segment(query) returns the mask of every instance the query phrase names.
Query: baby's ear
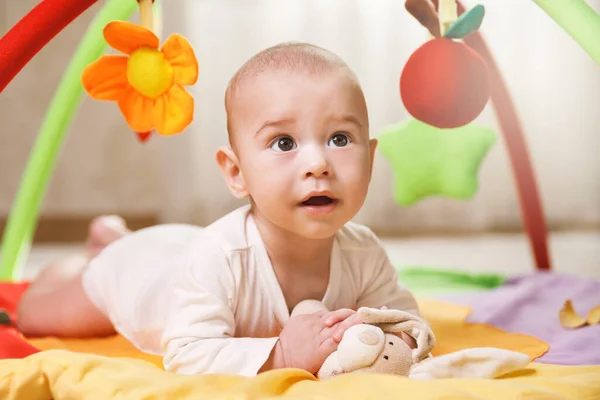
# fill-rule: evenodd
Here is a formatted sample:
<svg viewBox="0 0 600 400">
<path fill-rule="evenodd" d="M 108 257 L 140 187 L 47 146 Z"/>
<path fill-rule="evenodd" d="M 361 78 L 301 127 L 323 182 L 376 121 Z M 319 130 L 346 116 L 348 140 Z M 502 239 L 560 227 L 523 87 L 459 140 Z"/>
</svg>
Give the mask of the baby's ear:
<svg viewBox="0 0 600 400">
<path fill-rule="evenodd" d="M 377 139 L 373 138 L 369 141 L 370 161 L 370 176 L 372 176 L 373 168 L 374 164 L 375 154 L 378 143 Z"/>
<path fill-rule="evenodd" d="M 239 165 L 239 161 L 234 151 L 228 146 L 222 146 L 217 150 L 216 159 L 226 182 L 230 190 L 235 197 L 239 199 L 245 199 L 249 194 Z"/>
</svg>

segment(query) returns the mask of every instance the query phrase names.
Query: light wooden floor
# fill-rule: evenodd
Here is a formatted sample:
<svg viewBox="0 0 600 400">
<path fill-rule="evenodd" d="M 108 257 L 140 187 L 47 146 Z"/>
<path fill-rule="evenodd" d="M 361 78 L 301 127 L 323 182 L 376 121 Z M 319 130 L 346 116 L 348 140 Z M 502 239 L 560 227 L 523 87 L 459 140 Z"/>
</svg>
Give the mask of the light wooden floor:
<svg viewBox="0 0 600 400">
<path fill-rule="evenodd" d="M 392 239 L 388 238 L 382 239 L 393 263 L 398 266 L 431 266 L 477 272 L 487 272 L 502 273 L 510 276 L 534 271 L 534 266 L 526 238 L 521 235 L 484 235 L 473 237 Z M 556 233 L 551 235 L 551 252 L 555 271 L 600 279 L 600 232 L 570 233 Z M 33 247 L 23 273 L 24 278 L 32 278 L 49 261 L 62 257 L 80 249 L 80 245 L 42 245 Z"/>
<path fill-rule="evenodd" d="M 453 238 L 433 238 L 405 240 L 384 240 L 384 244 L 388 250 L 390 257 L 396 265 L 419 265 L 452 268 L 475 272 L 488 272 L 501 273 L 511 276 L 522 274 L 534 271 L 535 265 L 526 237 L 521 235 L 504 235 L 500 234 L 475 237 Z M 572 232 L 570 233 L 555 233 L 550 236 L 550 251 L 554 271 L 600 279 L 600 232 L 591 232 L 580 233 Z"/>
</svg>

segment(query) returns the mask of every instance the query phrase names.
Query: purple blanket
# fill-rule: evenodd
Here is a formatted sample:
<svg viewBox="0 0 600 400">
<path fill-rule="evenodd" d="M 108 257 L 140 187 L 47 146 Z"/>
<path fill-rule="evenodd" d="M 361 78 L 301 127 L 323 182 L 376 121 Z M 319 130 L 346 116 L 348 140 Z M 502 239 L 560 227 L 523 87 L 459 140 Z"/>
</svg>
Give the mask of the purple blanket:
<svg viewBox="0 0 600 400">
<path fill-rule="evenodd" d="M 463 295 L 444 296 L 444 299 L 469 306 L 474 310 L 468 321 L 488 324 L 509 332 L 527 334 L 538 338 L 548 343 L 551 347 L 546 354 L 536 360 L 536 362 L 565 365 L 593 365 L 600 364 L 600 325 L 588 326 L 576 329 L 566 329 L 561 326 L 558 315 L 565 300 L 571 299 L 576 312 L 585 318 L 590 309 L 600 304 L 600 282 L 590 279 L 554 273 L 540 273 L 534 274 L 507 280 L 504 286 L 490 291 Z"/>
</svg>

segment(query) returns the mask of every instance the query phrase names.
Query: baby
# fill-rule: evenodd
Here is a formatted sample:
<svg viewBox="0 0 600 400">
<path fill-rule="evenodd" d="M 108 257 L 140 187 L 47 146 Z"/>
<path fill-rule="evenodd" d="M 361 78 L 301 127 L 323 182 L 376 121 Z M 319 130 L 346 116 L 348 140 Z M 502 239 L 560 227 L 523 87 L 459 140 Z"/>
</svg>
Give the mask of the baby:
<svg viewBox="0 0 600 400">
<path fill-rule="evenodd" d="M 215 156 L 229 189 L 238 199 L 248 199 L 249 203 L 204 228 L 186 225 L 160 225 L 130 233 L 119 217 L 101 217 L 92 222 L 86 255 L 59 262 L 43 271 L 22 298 L 18 318 L 19 327 L 25 335 L 96 336 L 118 332 L 142 351 L 163 356 L 165 370 L 183 374 L 222 373 L 252 376 L 271 369 L 293 367 L 316 373 L 325 359 L 335 350 L 345 330 L 359 321 L 356 311 L 360 306 L 397 309 L 419 314 L 414 295 L 398 284 L 396 272 L 376 236 L 366 227 L 350 222 L 364 204 L 372 172 L 376 140 L 369 137 L 369 123 L 365 99 L 357 78 L 339 57 L 321 48 L 303 43 L 286 43 L 262 51 L 245 63 L 230 81 L 225 98 L 230 146 L 221 147 Z M 294 307 L 304 299 L 320 299 L 330 311 L 290 318 Z M 402 339 L 415 348 L 414 339 L 402 333 Z"/>
</svg>

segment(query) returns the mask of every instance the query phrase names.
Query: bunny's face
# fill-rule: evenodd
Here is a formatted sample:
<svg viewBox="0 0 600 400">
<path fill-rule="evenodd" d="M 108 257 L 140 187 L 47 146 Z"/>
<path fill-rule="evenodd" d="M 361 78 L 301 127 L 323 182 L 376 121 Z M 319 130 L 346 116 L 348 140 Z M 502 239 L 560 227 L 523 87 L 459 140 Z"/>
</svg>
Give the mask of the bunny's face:
<svg viewBox="0 0 600 400">
<path fill-rule="evenodd" d="M 337 350 L 340 365 L 345 372 L 360 372 L 383 373 L 395 374 L 407 376 L 412 364 L 412 352 L 408 345 L 400 338 L 393 334 L 384 333 L 380 328 L 372 325 L 360 324 L 352 327 L 346 332 Z"/>
<path fill-rule="evenodd" d="M 413 363 L 411 358 L 412 354 L 410 347 L 399 337 L 393 334 L 385 334 L 384 339 L 384 344 L 378 356 L 370 366 L 356 371 L 354 372 L 394 374 L 397 375 L 408 376 L 411 367 Z"/>
</svg>

